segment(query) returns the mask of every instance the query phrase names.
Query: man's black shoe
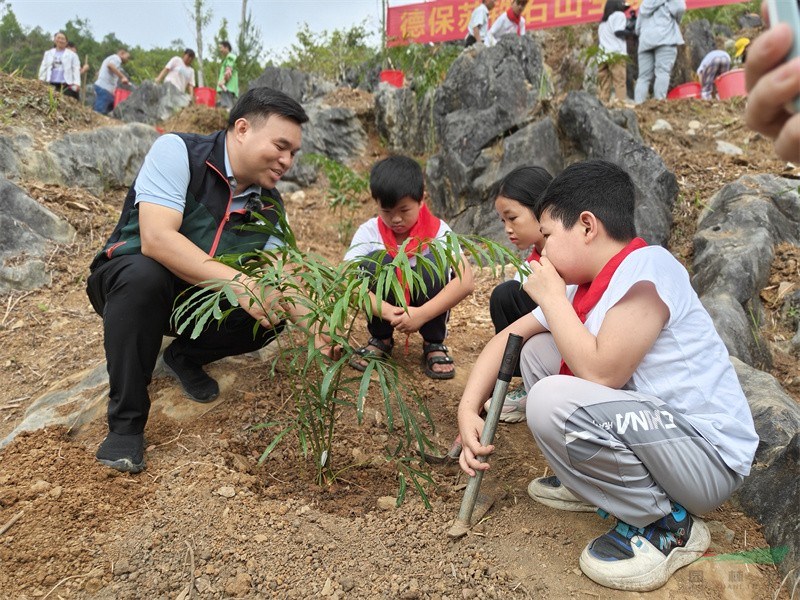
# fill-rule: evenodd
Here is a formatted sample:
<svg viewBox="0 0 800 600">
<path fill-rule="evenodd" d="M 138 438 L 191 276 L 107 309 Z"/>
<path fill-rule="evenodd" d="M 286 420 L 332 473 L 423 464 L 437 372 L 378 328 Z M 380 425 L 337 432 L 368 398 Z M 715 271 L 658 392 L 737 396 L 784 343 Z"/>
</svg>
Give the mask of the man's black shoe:
<svg viewBox="0 0 800 600">
<path fill-rule="evenodd" d="M 96 454 L 97 461 L 107 466 L 122 472 L 138 473 L 145 469 L 144 450 L 144 438 L 143 434 L 124 435 L 110 432 L 100 446 Z"/>
<path fill-rule="evenodd" d="M 219 395 L 219 387 L 216 381 L 207 374 L 200 365 L 193 363 L 179 354 L 174 353 L 171 345 L 164 351 L 163 358 L 166 373 L 180 381 L 186 395 L 193 400 L 200 403 L 207 403 L 212 401 Z"/>
</svg>

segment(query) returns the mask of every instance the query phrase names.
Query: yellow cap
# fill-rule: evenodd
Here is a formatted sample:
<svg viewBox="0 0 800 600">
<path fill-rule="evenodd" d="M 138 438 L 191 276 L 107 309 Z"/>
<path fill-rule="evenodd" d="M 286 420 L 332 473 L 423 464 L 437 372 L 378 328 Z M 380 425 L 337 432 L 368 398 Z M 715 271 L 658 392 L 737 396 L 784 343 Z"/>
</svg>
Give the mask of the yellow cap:
<svg viewBox="0 0 800 600">
<path fill-rule="evenodd" d="M 736 40 L 735 45 L 735 57 L 738 57 L 742 55 L 746 48 L 750 43 L 750 39 L 743 37 Z"/>
</svg>

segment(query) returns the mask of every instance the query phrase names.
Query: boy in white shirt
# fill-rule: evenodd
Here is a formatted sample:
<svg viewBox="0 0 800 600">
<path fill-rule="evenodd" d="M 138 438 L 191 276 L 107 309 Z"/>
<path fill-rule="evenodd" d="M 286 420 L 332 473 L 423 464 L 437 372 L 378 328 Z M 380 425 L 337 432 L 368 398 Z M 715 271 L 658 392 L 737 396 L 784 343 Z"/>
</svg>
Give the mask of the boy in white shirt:
<svg viewBox="0 0 800 600">
<path fill-rule="evenodd" d="M 423 201 L 424 179 L 420 165 L 412 158 L 398 155 L 389 157 L 376 163 L 370 173 L 370 191 L 377 205 L 379 215 L 362 224 L 356 232 L 344 259 L 361 261 L 365 269 L 374 272 L 380 259 L 385 265 L 398 255 L 405 242 L 404 250 L 412 267 L 416 267 L 416 256 L 428 254 L 427 242 L 444 238 L 452 230 L 445 222 L 432 215 Z M 382 301 L 379 309 L 373 292 L 373 316 L 366 325 L 371 336 L 366 346 L 358 350 L 349 363 L 354 369 L 365 371 L 368 358 L 381 358 L 391 355 L 394 345 L 393 334 L 395 330 L 407 335 L 419 331 L 423 338 L 423 359 L 425 375 L 433 379 L 452 379 L 455 375 L 455 368 L 447 347 L 443 343 L 447 333 L 447 320 L 451 309 L 474 290 L 473 275 L 469 263 L 462 254 L 458 275 L 430 273 L 424 269 L 420 269 L 425 286 L 424 291 L 416 288 L 413 295 L 408 285 L 400 282 L 404 290 L 407 310 L 399 306 L 399 302 L 391 292 Z"/>
<path fill-rule="evenodd" d="M 573 511 L 599 510 L 617 517 L 617 527 L 592 541 L 580 556 L 581 571 L 597 583 L 616 589 L 646 591 L 662 586 L 677 569 L 698 559 L 711 543 L 707 526 L 693 515 L 709 512 L 727 500 L 748 475 L 758 442 L 752 416 L 725 347 L 691 285 L 685 268 L 666 250 L 634 237 L 634 187 L 627 173 L 609 162 L 593 160 L 571 165 L 551 182 L 535 209 L 546 241 L 541 262 L 531 264 L 532 272 L 523 287 L 539 306 L 495 336 L 481 353 L 465 387 L 457 416 L 463 444 L 460 465 L 470 475 L 489 466 L 476 458 L 490 454 L 494 447 L 479 444 L 483 421 L 478 413 L 492 390 L 508 333 L 516 333 L 526 340 L 519 363 L 528 393 L 527 423 L 556 476 L 532 480 L 527 493 L 542 504 Z M 566 294 L 566 284 L 577 284 L 576 290 Z"/>
<path fill-rule="evenodd" d="M 525 19 L 522 14 L 529 0 L 513 0 L 509 9 L 498 17 L 488 33 L 493 42 L 506 35 L 516 35 L 520 36 L 525 35 L 526 29 Z"/>
</svg>

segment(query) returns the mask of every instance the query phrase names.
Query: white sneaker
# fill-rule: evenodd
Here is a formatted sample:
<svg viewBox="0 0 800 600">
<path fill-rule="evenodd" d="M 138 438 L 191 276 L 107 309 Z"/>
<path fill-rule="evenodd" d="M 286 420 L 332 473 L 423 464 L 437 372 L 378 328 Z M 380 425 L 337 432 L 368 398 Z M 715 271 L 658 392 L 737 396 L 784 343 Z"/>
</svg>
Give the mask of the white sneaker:
<svg viewBox="0 0 800 600">
<path fill-rule="evenodd" d="M 526 420 L 526 409 L 527 393 L 523 385 L 507 393 L 504 399 L 503 405 L 500 416 L 500 422 L 515 423 Z M 485 402 L 484 409 L 488 412 L 491 403 L 491 399 Z"/>
<path fill-rule="evenodd" d="M 688 514 L 684 508 L 675 504 L 671 514 L 644 528 L 635 528 L 619 520 L 614 529 L 592 541 L 584 550 L 580 558 L 580 568 L 585 575 L 600 585 L 615 589 L 633 591 L 650 591 L 663 586 L 675 571 L 699 559 L 710 545 L 710 532 L 703 521 Z"/>
<path fill-rule="evenodd" d="M 538 478 L 531 481 L 528 486 L 527 491 L 530 497 L 540 503 L 556 509 L 574 512 L 597 512 L 597 507 L 585 502 L 578 498 L 569 490 L 563 485 L 557 476 L 553 476 Z"/>
</svg>

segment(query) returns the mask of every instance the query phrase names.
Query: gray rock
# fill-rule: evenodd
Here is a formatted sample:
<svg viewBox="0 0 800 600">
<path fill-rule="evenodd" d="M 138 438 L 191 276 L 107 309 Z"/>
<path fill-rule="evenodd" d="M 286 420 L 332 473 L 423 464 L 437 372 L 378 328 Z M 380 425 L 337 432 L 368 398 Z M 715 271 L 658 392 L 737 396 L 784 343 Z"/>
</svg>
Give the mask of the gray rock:
<svg viewBox="0 0 800 600">
<path fill-rule="evenodd" d="M 158 84 L 152 81 L 144 81 L 132 91 L 129 97 L 118 105 L 110 114 L 114 117 L 120 119 L 127 123 L 137 122 L 153 125 L 168 119 L 183 108 L 191 104 L 191 97 L 187 94 L 181 92 L 171 84 Z"/>
<path fill-rule="evenodd" d="M 800 405 L 785 393 L 779 384 L 772 376 L 754 369 L 735 359 L 731 359 L 750 405 L 760 442 L 751 472 L 734 496 L 734 501 L 763 526 L 764 535 L 772 550 L 778 568 L 784 575 L 800 566 L 800 512 L 797 507 L 800 496 L 800 417 Z M 789 590 L 799 577 L 795 569 L 794 575 L 789 577 Z"/>
<path fill-rule="evenodd" d="M 488 148 L 484 149 L 472 165 L 468 166 L 461 162 L 456 154 L 443 152 L 431 158 L 427 166 L 427 179 L 432 208 L 435 213 L 452 216 L 448 222 L 455 231 L 480 235 L 499 241 L 507 241 L 490 200 L 496 195 L 498 185 L 502 178 L 519 166 L 532 165 L 541 166 L 554 175 L 564 169 L 555 124 L 548 118 L 527 125 Z"/>
<path fill-rule="evenodd" d="M 726 292 L 716 291 L 700 298 L 704 306 L 711 317 L 715 328 L 723 341 L 730 355 L 749 365 L 757 365 L 763 367 L 768 367 L 772 365 L 772 359 L 767 342 L 759 332 L 759 330 L 740 302 Z"/>
<path fill-rule="evenodd" d="M 21 157 L 31 149 L 33 145 L 33 137 L 26 131 L 13 129 L 7 134 L 0 135 L 0 176 L 11 178 L 17 178 L 20 174 Z"/>
<path fill-rule="evenodd" d="M 462 162 L 471 165 L 482 149 L 525 122 L 538 102 L 539 85 L 543 70 L 543 58 L 538 44 L 529 36 L 506 36 L 494 47 L 466 51 L 454 61 L 442 85 L 437 89 L 433 112 L 437 136 L 446 152 L 456 153 Z"/>
<path fill-rule="evenodd" d="M 760 16 L 756 13 L 748 13 L 739 17 L 738 22 L 739 26 L 744 29 L 749 28 L 761 28 L 764 24 Z"/>
<path fill-rule="evenodd" d="M 248 89 L 260 87 L 267 87 L 281 91 L 302 104 L 322 97 L 335 89 L 334 84 L 319 77 L 296 69 L 268 66 L 258 78 L 249 82 Z"/>
<path fill-rule="evenodd" d="M 471 48 L 460 55 L 450 68 L 444 82 L 436 91 L 433 107 L 434 129 L 442 150 L 429 159 L 427 166 L 428 191 L 433 209 L 446 220 L 457 217 L 454 222 L 462 233 L 473 233 L 479 229 L 462 229 L 480 220 L 480 213 L 490 214 L 494 208 L 481 206 L 490 196 L 491 186 L 498 182 L 489 179 L 522 164 L 534 164 L 547 153 L 548 157 L 543 166 L 555 164 L 560 168 L 559 148 L 552 124 L 541 126 L 541 132 L 553 132 L 547 139 L 538 140 L 543 149 L 533 143 L 534 153 L 514 156 L 507 153 L 508 145 L 530 147 L 529 131 L 507 142 L 526 127 L 537 104 L 543 66 L 540 48 L 531 36 L 506 36 L 492 48 Z M 554 158 L 549 157 L 551 149 L 555 154 Z"/>
<path fill-rule="evenodd" d="M 43 163 L 54 165 L 57 171 L 44 180 L 69 186 L 84 187 L 96 193 L 112 187 L 127 186 L 131 184 L 139 170 L 146 154 L 159 134 L 153 127 L 135 123 L 124 126 L 116 127 L 105 127 L 89 131 L 69 134 L 47 146 L 48 156 L 43 157 Z"/>
<path fill-rule="evenodd" d="M 375 120 L 378 133 L 385 141 L 388 149 L 393 152 L 419 155 L 432 151 L 436 140 L 432 117 L 433 111 L 434 90 L 429 90 L 422 98 L 418 98 L 414 90 L 408 87 L 398 88 L 387 85 L 379 85 L 375 97 Z"/>
<path fill-rule="evenodd" d="M 569 139 L 587 158 L 602 159 L 618 164 L 630 174 L 637 191 L 635 218 L 637 233 L 651 244 L 666 244 L 672 223 L 671 211 L 678 192 L 676 177 L 666 167 L 656 152 L 640 143 L 632 133 L 616 124 L 608 111 L 597 98 L 584 92 L 573 92 L 568 95 L 559 111 L 559 125 Z"/>
<path fill-rule="evenodd" d="M 669 122 L 663 119 L 657 119 L 650 129 L 655 132 L 662 131 L 673 131 L 673 128 Z"/>
<path fill-rule="evenodd" d="M 25 290 L 34 289 L 50 283 L 50 277 L 45 270 L 45 263 L 39 258 L 45 253 L 49 242 L 69 243 L 73 240 L 76 232 L 71 225 L 28 196 L 25 192 L 12 183 L 0 176 L 0 206 L 4 207 L 0 213 L 0 230 L 3 234 L 0 238 L 0 293 L 6 293 L 13 290 Z"/>
<path fill-rule="evenodd" d="M 323 105 L 308 107 L 309 121 L 303 128 L 302 150 L 307 153 L 311 152 L 321 154 L 340 162 L 345 162 L 363 153 L 366 146 L 366 134 L 362 125 L 356 114 L 352 109 L 341 107 L 330 107 Z"/>
<path fill-rule="evenodd" d="M 717 140 L 716 147 L 717 152 L 727 155 L 736 156 L 741 155 L 744 153 L 742 149 L 735 145 L 725 141 L 721 140 Z"/>
<path fill-rule="evenodd" d="M 758 435 L 760 440 L 755 459 L 756 463 L 769 463 L 800 431 L 800 405 L 784 391 L 780 384 L 773 376 L 752 367 L 733 357 L 731 361 L 736 370 L 738 378 L 749 403 Z"/>
<path fill-rule="evenodd" d="M 689 22 L 683 29 L 683 35 L 685 43 L 685 48 L 689 55 L 689 66 L 692 71 L 696 71 L 706 54 L 716 49 L 716 43 L 711 25 L 707 19 L 699 19 Z"/>
</svg>

